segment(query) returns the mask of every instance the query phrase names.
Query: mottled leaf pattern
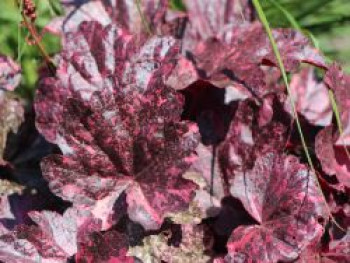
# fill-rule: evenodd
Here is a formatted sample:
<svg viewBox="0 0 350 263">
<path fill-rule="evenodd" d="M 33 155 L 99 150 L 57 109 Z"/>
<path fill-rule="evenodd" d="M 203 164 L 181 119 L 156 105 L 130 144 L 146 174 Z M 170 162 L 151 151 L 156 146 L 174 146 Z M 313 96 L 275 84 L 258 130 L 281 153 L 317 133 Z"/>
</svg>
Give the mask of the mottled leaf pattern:
<svg viewBox="0 0 350 263">
<path fill-rule="evenodd" d="M 305 68 L 298 74 L 294 75 L 291 81 L 290 87 L 293 98 L 294 103 L 297 111 L 305 117 L 308 121 L 314 125 L 327 126 L 331 124 L 332 118 L 332 110 L 328 92 L 326 85 L 322 82 L 318 82 L 315 77 L 315 73 L 312 68 Z M 293 115 L 293 113 L 289 97 L 285 106 L 289 112 Z"/>
<path fill-rule="evenodd" d="M 260 263 L 297 262 L 349 262 L 349 232 L 342 232 L 337 224 L 348 230 L 350 221 L 349 144 L 349 90 L 350 78 L 335 64 L 330 66 L 302 33 L 291 29 L 272 29 L 285 69 L 291 78 L 290 89 L 314 168 L 308 167 L 287 91 L 281 80 L 281 73 L 268 37 L 249 0 L 183 0 L 182 11 L 173 9 L 174 3 L 167 0 L 61 0 L 66 15 L 54 19 L 43 29 L 62 37 L 62 51 L 53 58 L 56 72 L 42 70 L 34 103 L 35 115 L 29 102 L 24 116 L 23 103 L 11 92 L 20 82 L 20 68 L 10 57 L 0 56 L 0 158 L 0 246 L 0 262 L 13 263 L 99 263 L 210 262 L 221 263 L 256 262 Z M 333 113 L 328 91 L 333 90 L 339 110 L 342 127 L 336 127 L 338 116 Z"/>
<path fill-rule="evenodd" d="M 111 208 L 121 192 L 127 188 L 130 218 L 151 229 L 158 228 L 167 212 L 186 209 L 191 199 L 195 185 L 181 177 L 193 160 L 192 155 L 197 144 L 197 129 L 195 125 L 180 121 L 181 109 L 183 101 L 181 96 L 163 84 L 163 80 L 171 71 L 175 62 L 178 49 L 175 41 L 171 37 L 154 38 L 141 42 L 131 36 L 123 34 L 119 29 L 111 27 L 103 28 L 97 23 L 86 23 L 81 26 L 80 32 L 67 36 L 67 48 L 62 55 L 62 78 L 55 80 L 51 78 L 44 79 L 36 101 L 38 127 L 48 139 L 58 144 L 65 155 L 49 156 L 42 164 L 43 171 L 53 192 L 78 206 L 87 205 L 98 214 L 105 227 L 110 226 L 109 218 L 113 212 Z M 48 112 L 44 109 L 53 107 L 48 98 L 53 98 L 57 110 Z M 103 34 L 105 38 L 95 38 L 98 33 Z M 51 127 L 45 125 L 51 123 Z"/>
<path fill-rule="evenodd" d="M 333 133 L 335 128 L 332 126 L 330 126 L 325 128 L 319 132 L 316 138 L 315 146 L 316 154 L 321 163 L 323 171 L 330 175 L 336 175 L 337 178 L 341 186 L 345 186 L 350 187 L 350 160 L 347 152 L 348 150 L 343 146 L 339 146 L 335 145 L 336 137 Z"/>
<path fill-rule="evenodd" d="M 339 110 L 340 118 L 341 123 L 343 132 L 339 137 L 336 142 L 337 145 L 341 145 L 350 146 L 350 113 L 349 109 L 350 102 L 349 104 L 350 98 L 350 77 L 343 72 L 337 64 L 333 64 L 326 73 L 325 78 L 325 82 L 334 92 L 338 110 Z"/>
<path fill-rule="evenodd" d="M 288 261 L 296 259 L 300 250 L 304 249 L 308 244 L 318 242 L 323 233 L 323 223 L 327 216 L 322 195 L 316 185 L 314 177 L 306 166 L 300 164 L 296 157 L 280 155 L 273 153 L 268 153 L 258 158 L 253 169 L 236 175 L 232 183 L 231 194 L 240 200 L 245 208 L 255 219 L 260 224 L 246 227 L 241 226 L 234 230 L 227 245 L 229 251 L 227 262 L 243 262 L 253 260 L 260 262 L 267 262 Z"/>
</svg>

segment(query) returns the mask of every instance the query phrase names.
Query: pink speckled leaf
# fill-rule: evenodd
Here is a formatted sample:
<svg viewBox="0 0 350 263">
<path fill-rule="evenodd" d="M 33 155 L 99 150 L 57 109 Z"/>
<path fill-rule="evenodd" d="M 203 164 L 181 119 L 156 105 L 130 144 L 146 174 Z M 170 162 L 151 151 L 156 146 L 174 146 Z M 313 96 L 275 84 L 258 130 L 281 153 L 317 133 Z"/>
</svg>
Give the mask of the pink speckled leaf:
<svg viewBox="0 0 350 263">
<path fill-rule="evenodd" d="M 229 179 L 233 178 L 236 171 L 243 171 L 252 168 L 257 157 L 264 153 L 269 151 L 282 152 L 287 140 L 286 135 L 286 127 L 280 123 L 275 121 L 271 121 L 262 127 L 259 126 L 259 121 L 261 118 L 259 111 L 255 111 L 257 106 L 251 101 L 247 100 L 239 103 L 238 109 L 236 111 L 227 134 L 225 140 L 219 147 L 219 159 L 221 159 L 221 166 L 226 175 Z M 263 105 L 260 109 L 264 107 Z"/>
<path fill-rule="evenodd" d="M 61 54 L 57 78 L 44 78 L 36 99 L 37 127 L 49 141 L 57 143 L 64 155 L 49 156 L 42 164 L 42 169 L 52 191 L 66 200 L 72 201 L 76 207 L 87 206 L 96 217 L 102 220 L 104 230 L 112 225 L 113 205 L 122 191 L 128 190 L 129 216 L 148 228 L 159 228 L 166 213 L 186 209 L 196 185 L 181 177 L 193 160 L 192 155 L 198 140 L 197 127 L 180 121 L 183 101 L 182 96 L 163 84 L 163 80 L 167 78 L 174 66 L 179 49 L 177 42 L 172 37 L 153 37 L 147 40 L 129 35 L 112 25 L 103 28 L 98 22 L 81 23 L 79 32 L 67 34 L 65 49 Z M 135 205 L 134 200 L 140 200 L 139 204 Z"/>
<path fill-rule="evenodd" d="M 41 80 L 35 101 L 36 119 L 36 125 L 40 132 L 51 142 L 58 144 L 64 153 L 66 149 L 62 146 L 65 142 L 62 137 L 57 136 L 57 130 L 62 118 L 63 106 L 68 97 L 74 97 L 83 101 L 88 101 L 94 91 L 106 89 L 112 91 L 116 89 L 118 85 L 125 85 L 125 91 L 142 93 L 150 86 L 165 79 L 172 69 L 179 48 L 177 43 L 172 37 L 153 37 L 148 40 L 132 36 L 114 25 L 105 27 L 95 22 L 86 22 L 80 25 L 78 32 L 66 34 L 66 43 L 58 61 L 58 66 L 56 77 L 45 77 Z"/>
<path fill-rule="evenodd" d="M 21 70 L 20 66 L 16 63 L 9 57 L 2 55 L 0 55 L 0 88 L 3 89 L 7 90 L 12 91 L 19 85 L 21 78 Z"/>
<path fill-rule="evenodd" d="M 332 120 L 332 109 L 327 87 L 323 82 L 317 82 L 313 68 L 304 68 L 300 73 L 293 75 L 290 86 L 291 92 L 293 96 L 294 103 L 296 110 L 306 118 L 312 125 L 326 126 L 330 125 Z M 291 107 L 289 97 L 285 104 L 285 108 L 293 115 L 293 112 Z"/>
<path fill-rule="evenodd" d="M 128 241 L 128 237 L 124 234 L 114 230 L 112 230 L 102 233 L 98 232 L 94 232 L 90 234 L 85 238 L 84 242 L 79 242 L 79 250 L 75 257 L 75 261 L 78 263 L 133 263 L 134 259 L 126 255 L 129 246 Z"/>
<path fill-rule="evenodd" d="M 328 219 L 322 196 L 317 187 L 314 177 L 306 166 L 299 163 L 296 157 L 276 154 L 271 152 L 261 156 L 257 160 L 253 169 L 236 175 L 232 183 L 231 194 L 240 200 L 245 208 L 260 225 L 241 226 L 234 230 L 227 245 L 229 251 L 227 262 L 247 262 L 251 260 L 259 262 L 274 262 L 295 260 L 298 256 L 308 245 L 318 243 L 323 233 L 323 223 Z"/>
<path fill-rule="evenodd" d="M 334 91 L 336 101 L 340 116 L 340 119 L 342 126 L 343 133 L 339 137 L 336 142 L 336 145 L 341 145 L 350 146 L 350 76 L 345 74 L 337 64 L 333 64 L 326 73 L 325 77 L 325 81 L 329 88 Z"/>
<path fill-rule="evenodd" d="M 321 163 L 323 171 L 330 175 L 336 175 L 337 178 L 341 186 L 345 186 L 350 187 L 350 159 L 348 155 L 347 150 L 342 146 L 335 145 L 336 137 L 334 133 L 336 127 L 330 126 L 320 131 L 316 137 L 315 148 L 316 154 Z"/>
<path fill-rule="evenodd" d="M 349 247 L 350 239 L 350 231 L 349 229 L 343 234 L 345 234 L 341 239 L 331 240 L 328 245 L 329 246 L 322 249 L 318 248 L 314 248 L 303 252 L 295 263 L 320 263 L 318 262 L 327 263 L 346 263 L 350 262 L 350 245 Z"/>
<path fill-rule="evenodd" d="M 345 263 L 350 261 L 350 245 L 349 247 L 350 241 L 350 231 L 349 226 L 346 233 L 341 239 L 337 240 L 333 240 L 329 243 L 329 247 L 327 252 L 326 253 L 322 253 L 323 256 L 327 257 L 335 262 L 341 263 Z"/>
<path fill-rule="evenodd" d="M 214 37 L 205 39 L 198 39 L 189 47 L 183 44 L 183 52 L 188 60 L 193 63 L 182 61 L 182 65 L 177 67 L 171 79 L 180 79 L 180 82 L 172 81 L 171 85 L 176 89 L 184 89 L 183 85 L 200 79 L 209 80 L 214 86 L 223 87 L 242 85 L 250 93 L 250 96 L 257 96 L 261 97 L 274 91 L 268 85 L 265 81 L 265 76 L 266 72 L 262 69 L 262 65 L 276 66 L 276 62 L 274 54 L 267 36 L 261 24 L 257 23 L 251 24 L 239 27 L 231 34 L 231 38 L 218 38 Z M 323 58 L 318 52 L 311 47 L 306 37 L 298 32 L 287 29 L 282 29 L 273 31 L 277 44 L 281 51 L 281 56 L 287 71 L 295 71 L 302 62 L 316 65 L 323 68 L 327 67 Z M 186 35 L 183 40 L 186 44 Z"/>
<path fill-rule="evenodd" d="M 167 212 L 185 209 L 191 199 L 195 185 L 181 177 L 193 160 L 191 156 L 197 144 L 196 127 L 180 121 L 179 117 L 181 112 L 181 100 L 178 94 L 164 86 L 152 86 L 142 95 L 132 97 L 129 93 L 123 94 L 125 88 L 120 87 L 119 93 L 114 96 L 109 92 L 94 94 L 88 105 L 72 99 L 67 102 L 60 134 L 65 139 L 70 150 L 70 155 L 66 156 L 57 155 L 47 158 L 42 165 L 43 171 L 53 192 L 77 205 L 88 205 L 104 221 L 113 213 L 112 208 L 113 202 L 124 189 L 128 187 L 129 216 L 141 223 L 147 228 L 155 228 L 160 225 L 164 216 Z"/>
<path fill-rule="evenodd" d="M 51 263 L 59 263 L 66 262 L 66 260 L 77 252 L 77 237 L 78 229 L 82 223 L 83 218 L 89 218 L 90 216 L 82 211 L 78 211 L 74 209 L 68 209 L 62 216 L 54 212 L 47 211 L 39 212 L 34 211 L 30 213 L 30 217 L 37 225 L 30 226 L 26 225 L 20 225 L 16 227 L 14 231 L 6 233 L 0 237 L 0 259 L 5 262 L 14 263 L 32 263 L 36 262 Z"/>
<path fill-rule="evenodd" d="M 181 122 L 182 96 L 164 85 L 163 81 L 170 73 L 176 61 L 178 46 L 171 37 L 155 37 L 145 41 L 133 38 L 112 26 L 105 28 L 96 23 L 83 23 L 79 32 L 67 36 L 67 44 L 62 56 L 57 79 L 49 78 L 44 79 L 36 100 L 37 125 L 46 138 L 58 144 L 65 156 L 58 155 L 47 158 L 43 163 L 42 168 L 53 192 L 78 206 L 89 206 L 92 212 L 104 222 L 104 228 L 108 228 L 111 224 L 110 218 L 113 204 L 121 192 L 128 187 L 129 216 L 140 222 L 147 228 L 158 228 L 167 212 L 185 209 L 192 196 L 194 185 L 180 176 L 192 162 L 191 155 L 197 144 L 197 128 L 186 122 Z M 135 206 L 133 200 L 144 200 L 143 204 Z"/>
</svg>

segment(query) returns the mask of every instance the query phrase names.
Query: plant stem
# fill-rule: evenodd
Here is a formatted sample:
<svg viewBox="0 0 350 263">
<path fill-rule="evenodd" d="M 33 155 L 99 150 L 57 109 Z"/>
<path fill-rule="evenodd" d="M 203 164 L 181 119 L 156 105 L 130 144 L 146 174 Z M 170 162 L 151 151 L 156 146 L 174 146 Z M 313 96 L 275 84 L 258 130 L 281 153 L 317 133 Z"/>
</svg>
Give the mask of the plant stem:
<svg viewBox="0 0 350 263">
<path fill-rule="evenodd" d="M 33 38 L 36 44 L 44 58 L 45 61 L 52 75 L 55 75 L 56 67 L 54 63 L 46 51 L 44 47 L 41 42 L 39 35 L 35 27 L 32 22 L 28 20 L 28 19 L 25 15 L 21 7 L 21 3 L 19 1 L 21 0 L 17 0 L 17 4 L 20 9 L 20 12 L 23 19 L 23 22 L 25 26 L 28 30 Z"/>
</svg>

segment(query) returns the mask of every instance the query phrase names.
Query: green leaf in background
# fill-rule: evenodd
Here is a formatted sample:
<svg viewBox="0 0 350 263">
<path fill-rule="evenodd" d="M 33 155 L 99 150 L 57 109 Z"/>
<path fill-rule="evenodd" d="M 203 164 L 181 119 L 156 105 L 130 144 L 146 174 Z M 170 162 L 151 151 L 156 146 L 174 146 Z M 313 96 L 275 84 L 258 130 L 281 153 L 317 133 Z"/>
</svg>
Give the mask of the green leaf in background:
<svg viewBox="0 0 350 263">
<path fill-rule="evenodd" d="M 170 3 L 170 8 L 174 10 L 185 11 L 186 9 L 185 5 L 183 4 L 182 0 L 171 0 Z"/>
</svg>

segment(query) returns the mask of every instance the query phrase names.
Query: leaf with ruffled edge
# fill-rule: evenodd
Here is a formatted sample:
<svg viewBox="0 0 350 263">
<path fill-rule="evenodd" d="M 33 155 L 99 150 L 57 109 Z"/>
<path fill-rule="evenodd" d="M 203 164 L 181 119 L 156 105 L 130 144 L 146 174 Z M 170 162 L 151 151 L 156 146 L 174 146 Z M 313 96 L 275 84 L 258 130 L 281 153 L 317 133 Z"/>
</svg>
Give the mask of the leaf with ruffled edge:
<svg viewBox="0 0 350 263">
<path fill-rule="evenodd" d="M 304 68 L 300 73 L 293 75 L 290 85 L 291 92 L 296 110 L 306 118 L 311 124 L 321 126 L 326 126 L 330 125 L 333 117 L 331 103 L 329 97 L 328 90 L 325 84 L 316 80 L 315 71 L 311 68 Z M 288 99 L 285 104 L 285 108 L 293 117 L 293 112 L 292 108 L 290 104 L 290 99 Z"/>
<path fill-rule="evenodd" d="M 108 214 L 113 214 L 112 205 L 121 192 L 127 189 L 128 195 L 129 215 L 132 219 L 141 223 L 146 229 L 159 227 L 166 213 L 186 209 L 191 198 L 195 185 L 181 177 L 193 161 L 193 153 L 197 143 L 196 127 L 180 120 L 181 104 L 177 93 L 162 86 L 150 89 L 141 96 L 131 97 L 122 93 L 123 88 L 114 96 L 110 93 L 95 93 L 90 103 L 85 105 L 74 99 L 67 100 L 64 118 L 60 132 L 70 148 L 70 154 L 65 156 L 59 155 L 48 157 L 42 164 L 43 173 L 49 182 L 50 189 L 56 194 L 76 205 L 82 205 L 94 207 L 92 211 L 105 222 Z"/>
<path fill-rule="evenodd" d="M 163 232 L 157 235 L 151 235 L 145 238 L 142 245 L 130 248 L 128 255 L 129 254 L 135 256 L 140 259 L 145 263 L 160 262 L 185 263 L 197 262 L 199 263 L 210 262 L 210 257 L 205 254 L 206 245 L 203 241 L 205 238 L 205 227 L 201 225 L 181 224 L 181 240 L 180 244 L 173 245 L 169 245 L 171 236 L 167 235 Z"/>
<path fill-rule="evenodd" d="M 350 146 L 350 76 L 345 74 L 337 64 L 333 64 L 326 73 L 324 80 L 328 86 L 334 93 L 336 102 L 340 117 L 340 121 L 342 126 L 342 133 L 334 144 L 339 145 Z"/>
<path fill-rule="evenodd" d="M 343 148 L 347 146 L 340 146 L 336 145 L 337 136 L 335 127 L 331 125 L 331 126 L 326 127 L 317 134 L 315 144 L 315 151 L 318 158 L 321 163 L 322 170 L 329 175 L 336 175 L 341 187 L 350 187 L 350 160 L 345 148 Z"/>
<path fill-rule="evenodd" d="M 127 256 L 128 248 L 128 238 L 126 235 L 115 230 L 110 230 L 106 232 L 93 232 L 88 234 L 85 238 L 83 242 L 79 242 L 79 250 L 75 257 L 75 261 L 78 263 L 131 263 L 135 262 L 133 257 Z"/>
<path fill-rule="evenodd" d="M 176 89 L 184 89 L 190 84 L 199 79 L 206 80 L 218 87 L 238 89 L 241 85 L 250 96 L 261 97 L 269 93 L 273 92 L 265 82 L 265 71 L 260 67 L 263 65 L 272 66 L 276 66 L 276 61 L 270 43 L 262 26 L 257 22 L 252 24 L 240 27 L 231 34 L 233 38 L 225 39 L 209 38 L 205 40 L 198 39 L 190 50 L 183 47 L 184 56 L 174 71 L 173 74 L 169 80 L 169 84 Z M 324 60 L 317 50 L 313 49 L 310 45 L 307 38 L 300 33 L 289 29 L 280 29 L 273 32 L 276 41 L 281 51 L 281 56 L 287 71 L 295 71 L 302 62 L 312 64 L 322 68 L 328 68 Z"/>
<path fill-rule="evenodd" d="M 107 89 L 111 91 L 117 90 L 119 85 L 125 85 L 124 92 L 137 93 L 141 94 L 150 86 L 160 82 L 168 76 L 175 62 L 179 47 L 177 42 L 172 37 L 154 37 L 149 39 L 134 37 L 115 25 L 111 25 L 104 27 L 100 24 L 95 22 L 85 22 L 80 25 L 78 32 L 67 34 L 64 48 L 58 59 L 58 68 L 55 78 L 45 76 L 41 79 L 35 100 L 36 120 L 36 126 L 49 142 L 58 144 L 63 152 L 66 152 L 64 139 L 57 135 L 57 129 L 62 120 L 63 106 L 68 97 L 73 97 L 83 101 L 89 101 L 91 96 L 94 91 Z"/>
<path fill-rule="evenodd" d="M 181 177 L 193 161 L 193 154 L 198 141 L 197 126 L 180 121 L 183 101 L 182 96 L 163 84 L 163 79 L 168 76 L 174 65 L 178 51 L 178 44 L 170 37 L 154 37 L 148 40 L 136 39 L 112 26 L 104 28 L 96 23 L 83 23 L 78 33 L 67 35 L 68 42 L 64 51 L 58 73 L 58 79 L 46 78 L 39 90 L 36 102 L 37 125 L 46 138 L 57 144 L 65 155 L 50 156 L 42 164 L 42 169 L 51 189 L 54 193 L 78 206 L 88 206 L 95 215 L 102 220 L 104 230 L 113 223 L 110 219 L 113 213 L 112 205 L 124 189 L 128 192 L 129 216 L 148 229 L 158 228 L 167 212 L 174 212 L 186 209 L 195 189 L 195 184 Z"/>
<path fill-rule="evenodd" d="M 322 195 L 317 187 L 310 170 L 304 165 L 300 164 L 296 157 L 281 155 L 273 153 L 268 153 L 258 158 L 253 169 L 240 174 L 236 174 L 231 187 L 231 194 L 242 202 L 244 207 L 259 224 L 248 226 L 240 226 L 234 230 L 227 244 L 228 249 L 227 262 L 240 262 L 253 260 L 263 262 L 291 261 L 296 259 L 301 252 L 309 245 L 319 242 L 324 230 L 324 224 L 328 218 Z"/>
<path fill-rule="evenodd" d="M 14 263 L 34 263 L 38 262 L 49 263 L 59 263 L 66 262 L 68 258 L 77 253 L 78 230 L 86 222 L 92 218 L 88 211 L 79 211 L 70 207 L 62 216 L 56 212 L 46 211 L 38 212 L 36 211 L 30 212 L 30 216 L 36 225 L 18 225 L 15 230 L 4 234 L 0 236 L 0 259 L 5 262 Z"/>
</svg>

